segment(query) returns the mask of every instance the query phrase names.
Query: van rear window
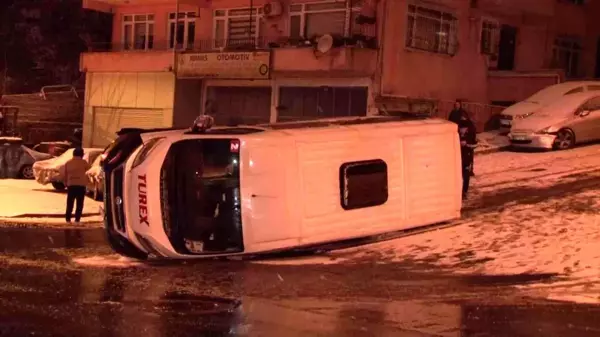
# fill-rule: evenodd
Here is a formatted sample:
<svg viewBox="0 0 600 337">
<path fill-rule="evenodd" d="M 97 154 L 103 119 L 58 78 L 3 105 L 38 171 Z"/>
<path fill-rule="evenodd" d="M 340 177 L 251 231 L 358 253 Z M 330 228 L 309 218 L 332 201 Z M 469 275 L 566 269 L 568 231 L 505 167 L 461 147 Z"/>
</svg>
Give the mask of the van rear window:
<svg viewBox="0 0 600 337">
<path fill-rule="evenodd" d="M 376 206 L 384 204 L 388 198 L 388 185 L 387 164 L 381 159 L 344 163 L 339 169 L 341 207 L 346 210 L 363 208 Z"/>
</svg>

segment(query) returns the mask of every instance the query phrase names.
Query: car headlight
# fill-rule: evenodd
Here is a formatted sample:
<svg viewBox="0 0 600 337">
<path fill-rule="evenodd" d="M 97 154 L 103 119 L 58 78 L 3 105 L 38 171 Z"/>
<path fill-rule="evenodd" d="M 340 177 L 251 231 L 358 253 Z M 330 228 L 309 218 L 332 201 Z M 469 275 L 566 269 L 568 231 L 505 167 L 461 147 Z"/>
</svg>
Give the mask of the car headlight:
<svg viewBox="0 0 600 337">
<path fill-rule="evenodd" d="M 154 138 L 150 140 L 145 144 L 143 145 L 141 150 L 140 150 L 136 156 L 132 165 L 132 169 L 140 165 L 144 162 L 151 152 L 164 138 L 165 137 L 157 137 L 159 138 Z"/>
<path fill-rule="evenodd" d="M 516 119 L 523 119 L 528 117 L 534 114 L 532 113 L 534 112 L 532 112 L 528 113 L 519 115 L 516 116 Z"/>
<path fill-rule="evenodd" d="M 547 134 L 551 133 L 551 128 L 553 127 L 547 127 L 545 128 L 544 128 L 536 132 L 536 133 L 541 134 Z"/>
</svg>

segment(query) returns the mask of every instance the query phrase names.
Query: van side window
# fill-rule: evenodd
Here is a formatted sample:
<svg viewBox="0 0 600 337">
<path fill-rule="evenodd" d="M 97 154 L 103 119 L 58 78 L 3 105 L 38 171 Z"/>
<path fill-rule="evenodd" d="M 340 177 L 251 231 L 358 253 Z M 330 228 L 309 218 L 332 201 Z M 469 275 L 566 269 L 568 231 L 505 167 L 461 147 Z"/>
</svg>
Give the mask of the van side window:
<svg viewBox="0 0 600 337">
<path fill-rule="evenodd" d="M 565 95 L 573 94 L 576 93 L 580 93 L 584 91 L 584 88 L 582 87 L 578 87 L 576 88 L 571 90 L 564 94 Z"/>
<path fill-rule="evenodd" d="M 339 170 L 341 207 L 346 210 L 370 207 L 384 204 L 388 198 L 388 183 L 387 164 L 381 159 L 344 163 Z"/>
</svg>

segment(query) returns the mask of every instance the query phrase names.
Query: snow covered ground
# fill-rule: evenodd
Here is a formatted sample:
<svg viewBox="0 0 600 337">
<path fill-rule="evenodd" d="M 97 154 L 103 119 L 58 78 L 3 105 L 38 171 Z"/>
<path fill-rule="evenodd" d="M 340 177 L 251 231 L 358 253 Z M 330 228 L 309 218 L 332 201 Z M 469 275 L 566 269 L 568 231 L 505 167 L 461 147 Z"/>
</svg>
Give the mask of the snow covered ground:
<svg viewBox="0 0 600 337">
<path fill-rule="evenodd" d="M 62 216 L 65 212 L 66 194 L 65 192 L 54 190 L 50 185 L 44 186 L 33 180 L 7 179 L 0 179 L 0 219 L 11 218 L 11 221 L 24 221 L 31 222 L 35 217 L 35 221 L 52 222 L 57 222 L 64 223 Z M 100 203 L 87 197 L 84 204 L 84 221 L 88 221 L 95 217 L 99 222 L 99 209 Z M 16 220 L 14 217 L 20 217 Z"/>
<path fill-rule="evenodd" d="M 598 214 L 600 207 L 600 145 L 590 145 L 568 151 L 533 153 L 503 152 L 476 157 L 474 182 L 472 194 L 466 204 L 461 225 L 366 246 L 332 252 L 326 256 L 280 261 L 267 261 L 263 263 L 305 264 L 310 263 L 350 263 L 367 260 L 374 260 L 380 263 L 409 262 L 439 271 L 440 269 L 457 274 L 503 275 L 529 273 L 547 273 L 558 274 L 559 281 L 547 284 L 536 284 L 524 286 L 522 290 L 529 294 L 560 300 L 594 303 L 600 303 L 600 218 Z"/>
</svg>

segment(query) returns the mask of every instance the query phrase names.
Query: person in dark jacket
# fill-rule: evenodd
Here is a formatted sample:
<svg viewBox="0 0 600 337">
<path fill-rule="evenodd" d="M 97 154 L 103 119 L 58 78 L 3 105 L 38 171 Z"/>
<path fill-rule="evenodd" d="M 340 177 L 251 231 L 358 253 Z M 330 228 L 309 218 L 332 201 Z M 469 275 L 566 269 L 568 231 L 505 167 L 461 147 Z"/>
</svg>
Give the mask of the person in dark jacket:
<svg viewBox="0 0 600 337">
<path fill-rule="evenodd" d="M 463 179 L 462 194 L 464 200 L 468 192 L 474 157 L 474 149 L 477 144 L 476 133 L 476 129 L 474 124 L 470 118 L 467 112 L 463 110 L 460 120 L 458 122 L 458 128 L 461 150 L 462 174 Z"/>
<path fill-rule="evenodd" d="M 463 114 L 468 114 L 464 108 L 461 100 L 456 100 L 453 110 L 450 113 L 448 120 L 458 125 L 460 122 Z M 472 163 L 471 168 L 470 176 L 472 177 L 475 176 L 474 171 L 474 166 Z"/>
<path fill-rule="evenodd" d="M 456 100 L 454 104 L 454 109 L 450 112 L 448 120 L 456 124 L 459 124 L 462 115 L 465 111 L 462 104 L 462 101 L 458 100 Z"/>
</svg>

